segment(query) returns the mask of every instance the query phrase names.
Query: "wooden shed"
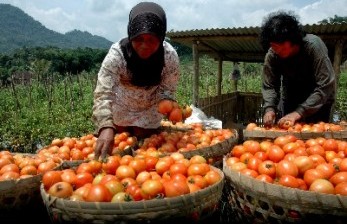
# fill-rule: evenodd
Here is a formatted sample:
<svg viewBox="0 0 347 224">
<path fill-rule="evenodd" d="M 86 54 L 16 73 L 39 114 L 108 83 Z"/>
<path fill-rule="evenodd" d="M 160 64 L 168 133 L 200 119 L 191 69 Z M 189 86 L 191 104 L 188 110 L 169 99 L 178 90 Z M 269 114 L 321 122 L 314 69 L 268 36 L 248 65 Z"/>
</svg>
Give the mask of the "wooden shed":
<svg viewBox="0 0 347 224">
<path fill-rule="evenodd" d="M 171 41 L 190 47 L 192 49 L 194 64 L 193 93 L 192 100 L 193 104 L 202 108 L 204 112 L 220 119 L 222 119 L 223 123 L 232 120 L 239 120 L 235 114 L 243 115 L 246 122 L 255 117 L 254 114 L 259 113 L 259 107 L 261 107 L 261 98 L 260 94 L 252 95 L 253 99 L 248 102 L 251 104 L 258 104 L 254 107 L 250 105 L 245 105 L 245 108 L 255 108 L 253 112 L 240 111 L 237 113 L 232 113 L 232 102 L 238 99 L 237 105 L 240 107 L 240 102 L 244 103 L 248 101 L 244 97 L 248 98 L 247 93 L 238 93 L 222 95 L 221 88 L 223 65 L 223 61 L 242 62 L 257 62 L 262 63 L 266 52 L 263 50 L 259 40 L 260 27 L 240 27 L 238 28 L 204 29 L 200 30 L 170 31 L 167 34 Z M 327 46 L 329 52 L 329 56 L 332 62 L 336 74 L 340 75 L 340 67 L 343 61 L 347 60 L 347 23 L 331 23 L 333 24 L 305 25 L 304 29 L 307 33 L 311 33 L 321 37 Z M 198 84 L 199 76 L 199 57 L 202 55 L 207 55 L 217 61 L 218 65 L 217 84 L 217 96 L 211 96 L 207 99 L 199 99 L 199 88 Z M 245 116 L 248 112 L 249 117 Z"/>
</svg>

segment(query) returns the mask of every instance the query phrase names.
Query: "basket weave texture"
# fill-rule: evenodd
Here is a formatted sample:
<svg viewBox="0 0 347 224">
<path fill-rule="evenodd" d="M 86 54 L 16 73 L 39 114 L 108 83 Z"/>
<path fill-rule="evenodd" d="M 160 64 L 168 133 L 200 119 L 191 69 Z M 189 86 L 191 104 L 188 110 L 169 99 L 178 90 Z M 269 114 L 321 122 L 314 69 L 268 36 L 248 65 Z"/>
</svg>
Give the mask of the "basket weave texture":
<svg viewBox="0 0 347 224">
<path fill-rule="evenodd" d="M 310 223 L 326 221 L 330 223 L 346 223 L 347 219 L 347 196 L 325 194 L 285 187 L 260 181 L 242 174 L 238 172 L 230 170 L 225 163 L 224 157 L 223 170 L 226 180 L 226 188 L 231 192 L 228 200 L 231 208 L 236 215 L 237 221 L 244 223 Z"/>
<path fill-rule="evenodd" d="M 214 213 L 217 208 L 218 203 L 221 197 L 224 184 L 224 174 L 219 169 L 213 168 L 217 170 L 223 177 L 218 183 L 194 193 L 171 198 L 156 199 L 137 201 L 112 203 L 110 202 L 86 202 L 72 201 L 51 196 L 44 189 L 43 185 L 40 186 L 41 196 L 53 223 L 120 223 L 149 222 L 184 218 L 199 217 L 199 219 L 209 216 Z"/>
</svg>

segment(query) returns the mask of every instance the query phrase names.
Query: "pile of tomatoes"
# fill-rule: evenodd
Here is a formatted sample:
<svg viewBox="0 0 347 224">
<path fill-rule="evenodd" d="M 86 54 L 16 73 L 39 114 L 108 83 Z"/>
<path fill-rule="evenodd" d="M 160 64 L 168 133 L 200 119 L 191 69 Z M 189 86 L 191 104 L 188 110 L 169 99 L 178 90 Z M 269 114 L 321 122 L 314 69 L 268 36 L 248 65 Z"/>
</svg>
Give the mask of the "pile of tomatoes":
<svg viewBox="0 0 347 224">
<path fill-rule="evenodd" d="M 250 123 L 246 126 L 246 130 L 249 131 L 280 131 L 299 132 L 314 132 L 316 133 L 330 131 L 343 131 L 344 129 L 343 125 L 338 124 L 321 122 L 317 123 L 310 123 L 310 124 L 298 122 L 298 123 L 286 125 L 281 126 L 275 125 L 271 127 L 263 127 L 259 126 L 255 123 Z"/>
<path fill-rule="evenodd" d="M 188 160 L 181 153 L 173 153 L 169 156 L 161 157 L 146 156 L 114 155 L 108 157 L 106 162 L 102 162 L 94 160 L 82 163 L 76 167 L 63 170 L 55 170 L 47 172 L 43 175 L 42 180 L 43 186 L 47 193 L 56 197 L 72 200 L 91 202 L 117 202 L 136 201 L 167 197 L 174 197 L 195 192 L 208 187 L 222 180 L 223 177 L 219 171 L 207 164 L 206 159 L 201 156 L 195 156 Z"/>
<path fill-rule="evenodd" d="M 181 106 L 176 102 L 168 99 L 164 99 L 159 102 L 158 108 L 158 112 L 164 115 L 165 115 L 166 119 L 167 119 L 173 123 L 173 124 L 184 121 L 186 119 L 192 115 L 192 108 L 187 105 L 185 106 Z"/>
<path fill-rule="evenodd" d="M 31 177 L 40 174 L 42 174 L 57 167 L 61 164 L 61 160 L 56 157 L 52 158 L 41 155 L 15 154 L 13 154 L 5 149 L 4 151 L 0 151 L 0 181 L 10 180 L 14 180 Z"/>
<path fill-rule="evenodd" d="M 252 177 L 258 180 L 273 184 L 278 184 L 283 186 L 322 193 L 331 194 L 347 195 L 347 142 L 343 140 L 331 139 L 327 139 L 322 137 L 309 139 L 305 141 L 297 138 L 293 135 L 286 135 L 278 137 L 272 141 L 268 140 L 258 141 L 249 139 L 243 142 L 243 144 L 235 145 L 225 160 L 226 164 L 230 169 Z"/>
</svg>

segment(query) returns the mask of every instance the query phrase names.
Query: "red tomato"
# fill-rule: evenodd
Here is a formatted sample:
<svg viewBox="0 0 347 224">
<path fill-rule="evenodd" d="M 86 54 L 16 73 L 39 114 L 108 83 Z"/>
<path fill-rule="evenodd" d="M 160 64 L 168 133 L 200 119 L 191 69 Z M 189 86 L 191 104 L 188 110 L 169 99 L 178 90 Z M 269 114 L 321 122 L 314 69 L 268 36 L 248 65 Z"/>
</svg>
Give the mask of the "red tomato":
<svg viewBox="0 0 347 224">
<path fill-rule="evenodd" d="M 205 175 L 204 178 L 209 186 L 214 184 L 218 182 L 222 179 L 222 177 L 218 172 L 214 170 L 212 170 L 208 171 Z M 258 175 L 258 173 L 256 171 L 252 170 L 257 173 L 255 174 Z"/>
<path fill-rule="evenodd" d="M 317 179 L 313 181 L 309 188 L 310 191 L 314 191 L 316 192 L 329 194 L 333 194 L 335 193 L 335 189 L 332 183 L 329 181 L 325 179 Z"/>
<path fill-rule="evenodd" d="M 114 175 L 108 174 L 104 174 L 99 183 L 100 184 L 104 184 L 109 181 L 111 180 L 115 180 L 118 181 L 118 178 Z"/>
<path fill-rule="evenodd" d="M 185 181 L 171 180 L 169 181 L 168 181 L 163 184 L 164 188 L 165 196 L 168 197 L 174 197 L 190 193 L 190 189 L 187 182 Z"/>
<path fill-rule="evenodd" d="M 261 147 L 260 149 L 260 143 L 258 141 L 252 140 L 248 140 L 244 141 L 243 145 L 245 149 L 246 152 L 250 152 L 253 156 L 256 152 L 260 151 Z"/>
<path fill-rule="evenodd" d="M 335 186 L 335 194 L 337 194 L 347 196 L 347 182 L 342 182 L 338 184 Z"/>
<path fill-rule="evenodd" d="M 76 173 L 72 170 L 63 170 L 61 174 L 61 177 L 62 181 L 70 183 L 73 187 L 74 186 L 76 181 Z"/>
<path fill-rule="evenodd" d="M 312 159 L 310 157 L 306 156 L 296 156 L 294 160 L 295 165 L 298 167 L 299 174 L 303 175 L 308 169 L 310 169 L 314 168 L 314 164 Z"/>
<path fill-rule="evenodd" d="M 62 172 L 60 171 L 50 170 L 43 174 L 42 178 L 42 182 L 44 186 L 45 189 L 47 190 L 53 185 L 58 182 L 60 182 L 62 181 L 62 177 L 61 176 Z"/>
<path fill-rule="evenodd" d="M 317 144 L 307 148 L 306 151 L 309 155 L 319 155 L 323 157 L 325 156 L 325 151 L 323 147 L 321 145 Z"/>
<path fill-rule="evenodd" d="M 112 198 L 112 194 L 111 193 L 106 186 L 99 184 L 95 184 L 97 185 L 91 185 L 91 186 L 86 196 L 85 200 L 89 202 L 110 202 Z"/>
<path fill-rule="evenodd" d="M 69 183 L 65 182 L 58 182 L 54 184 L 49 188 L 48 193 L 49 194 L 56 197 L 63 198 L 68 198 L 72 195 L 73 191 L 73 187 Z"/>
<path fill-rule="evenodd" d="M 120 192 L 124 191 L 124 187 L 122 183 L 119 181 L 112 179 L 114 180 L 110 180 L 103 184 L 109 191 L 110 192 L 112 196 L 118 193 L 119 192 Z"/>
<path fill-rule="evenodd" d="M 151 179 L 152 178 L 151 174 L 147 171 L 143 171 L 141 172 L 137 175 L 135 181 L 136 179 L 137 184 L 140 185 L 147 180 Z"/>
<path fill-rule="evenodd" d="M 136 177 L 136 173 L 134 169 L 128 165 L 121 165 L 117 168 L 116 173 L 116 177 L 120 180 L 125 179 L 123 178 L 127 178 L 129 177 L 135 179 Z"/>
<path fill-rule="evenodd" d="M 146 164 L 145 159 L 143 159 L 135 158 L 135 159 L 129 162 L 129 166 L 133 168 L 135 170 L 136 174 L 140 173 L 142 171 L 146 170 Z"/>
<path fill-rule="evenodd" d="M 347 172 L 345 171 L 341 171 L 343 172 L 339 172 L 333 175 L 329 180 L 330 182 L 336 186 L 338 184 L 342 182 L 347 182 Z"/>
<path fill-rule="evenodd" d="M 305 182 L 308 185 L 306 186 L 310 186 L 314 180 L 319 179 L 323 179 L 324 177 L 324 173 L 320 170 L 314 169 L 311 169 L 307 170 L 304 174 L 304 178 L 303 178 Z"/>
<path fill-rule="evenodd" d="M 240 157 L 240 162 L 242 162 L 246 164 L 248 163 L 249 159 L 253 157 L 253 154 L 249 152 L 247 152 L 243 153 Z"/>
<path fill-rule="evenodd" d="M 263 161 L 259 166 L 258 169 L 258 173 L 260 174 L 264 174 L 268 175 L 272 178 L 275 178 L 276 174 L 276 170 L 275 163 L 273 161 L 269 160 L 267 160 Z"/>
<path fill-rule="evenodd" d="M 204 177 L 200 175 L 192 175 L 194 176 L 190 176 L 187 178 L 187 182 L 189 182 L 189 183 L 197 185 L 198 187 L 202 189 L 208 186 L 206 179 Z"/>
<path fill-rule="evenodd" d="M 102 163 L 102 169 L 106 174 L 110 174 L 114 175 L 116 173 L 116 169 L 118 168 L 120 164 L 119 159 L 115 159 L 117 158 L 113 156 L 109 156 L 109 158 L 108 156 L 106 162 Z"/>
<path fill-rule="evenodd" d="M 249 158 L 247 165 L 247 168 L 257 171 L 258 171 L 258 168 L 260 164 L 262 161 L 262 160 L 253 156 L 254 157 Z"/>
<path fill-rule="evenodd" d="M 340 171 L 347 171 L 347 158 L 345 158 L 341 160 L 339 168 Z"/>
<path fill-rule="evenodd" d="M 287 160 L 283 160 L 279 162 L 276 167 L 276 173 L 277 177 L 281 177 L 281 176 L 286 174 L 289 175 L 294 176 L 292 177 L 297 177 L 299 172 L 298 167 L 294 164 L 296 163 Z"/>
<path fill-rule="evenodd" d="M 302 190 L 307 190 L 308 188 L 306 182 L 301 178 L 297 178 L 298 186 L 299 184 L 298 188 Z"/>
<path fill-rule="evenodd" d="M 290 142 L 291 140 L 289 137 L 285 136 L 278 136 L 276 139 L 275 137 L 274 144 L 280 147 L 281 148 L 286 144 Z"/>
<path fill-rule="evenodd" d="M 244 152 L 245 154 L 245 147 L 242 145 L 235 145 L 231 151 L 231 155 L 234 157 L 235 157 L 239 158 Z"/>
<path fill-rule="evenodd" d="M 279 178 L 278 183 L 283 186 L 294 188 L 298 188 L 299 186 L 299 184 L 297 178 L 293 176 L 286 174 L 283 175 Z"/>
<path fill-rule="evenodd" d="M 266 174 L 260 174 L 255 178 L 258 180 L 269 183 L 273 183 L 273 178 Z"/>
<path fill-rule="evenodd" d="M 241 162 L 235 162 L 237 163 L 232 164 L 230 168 L 232 170 L 236 171 L 240 171 L 248 167 L 247 166 L 245 163 Z"/>
<path fill-rule="evenodd" d="M 284 158 L 285 154 L 285 153 L 281 148 L 280 146 L 276 145 L 272 145 L 269 150 L 268 152 L 268 156 L 269 160 L 271 160 L 276 163 L 280 161 Z"/>
<path fill-rule="evenodd" d="M 205 163 L 200 163 L 202 164 L 191 164 L 188 168 L 187 172 L 188 176 L 197 175 L 199 175 L 204 176 L 209 170 L 210 172 L 210 167 L 209 165 Z"/>
<path fill-rule="evenodd" d="M 169 169 L 170 175 L 173 175 L 178 173 L 180 174 L 187 175 L 187 172 L 188 168 L 185 164 L 181 163 L 175 163 L 171 165 Z"/>
<path fill-rule="evenodd" d="M 323 172 L 324 178 L 325 179 L 329 179 L 334 174 L 337 172 L 333 164 L 329 163 L 322 163 L 318 165 L 317 165 L 316 169 L 321 170 Z"/>
<path fill-rule="evenodd" d="M 225 162 L 226 162 L 226 165 L 230 167 L 231 167 L 231 165 L 235 163 L 240 161 L 241 160 L 237 157 L 228 157 Z"/>
<path fill-rule="evenodd" d="M 146 171 L 151 171 L 155 170 L 155 168 L 156 164 L 159 159 L 158 157 L 150 156 L 146 156 L 145 159 L 146 167 Z"/>
<path fill-rule="evenodd" d="M 268 159 L 268 154 L 264 151 L 259 151 L 255 153 L 254 156 L 256 158 L 261 159 L 259 160 L 264 161 Z"/>
<path fill-rule="evenodd" d="M 314 168 L 315 167 L 320 164 L 323 163 L 325 163 L 326 162 L 323 156 L 316 154 L 312 155 L 309 155 L 309 156 L 312 160 L 314 164 Z"/>
<path fill-rule="evenodd" d="M 83 186 L 76 189 L 73 193 L 73 195 L 79 195 L 79 198 L 83 198 L 84 201 L 85 199 L 85 198 L 87 195 L 89 190 L 92 185 L 91 183 L 88 183 Z"/>
<path fill-rule="evenodd" d="M 239 172 L 247 176 L 249 176 L 255 178 L 258 176 L 258 172 L 252 169 L 246 168 L 242 170 Z"/>
<path fill-rule="evenodd" d="M 83 173 L 80 173 L 76 174 L 75 187 L 76 189 L 79 188 L 88 183 L 92 183 L 92 182 L 94 178 L 92 174 L 87 172 Z"/>
<path fill-rule="evenodd" d="M 85 162 L 82 163 L 78 166 L 76 170 L 76 174 L 83 173 L 88 173 L 93 174 L 93 169 L 92 164 Z"/>
<path fill-rule="evenodd" d="M 142 195 L 141 194 L 141 188 L 137 185 L 134 185 L 127 187 L 125 192 L 129 194 L 133 199 L 135 201 L 139 201 L 143 199 Z"/>
<path fill-rule="evenodd" d="M 159 196 L 164 193 L 164 188 L 162 182 L 159 180 L 154 180 L 150 179 L 152 180 L 146 180 L 141 186 L 141 194 L 144 199 L 151 199 Z"/>
</svg>

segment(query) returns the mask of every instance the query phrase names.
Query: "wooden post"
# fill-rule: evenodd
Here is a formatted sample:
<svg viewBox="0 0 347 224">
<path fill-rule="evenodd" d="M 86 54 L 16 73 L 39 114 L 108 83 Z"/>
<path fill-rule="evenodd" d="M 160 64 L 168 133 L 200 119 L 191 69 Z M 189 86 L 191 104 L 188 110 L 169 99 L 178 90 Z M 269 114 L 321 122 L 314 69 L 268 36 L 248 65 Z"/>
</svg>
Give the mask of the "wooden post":
<svg viewBox="0 0 347 224">
<path fill-rule="evenodd" d="M 199 41 L 194 41 L 193 44 L 192 48 L 193 50 L 194 71 L 193 84 L 193 97 L 192 101 L 193 105 L 198 106 L 199 92 L 199 56 L 198 47 Z"/>
<path fill-rule="evenodd" d="M 222 77 L 222 66 L 223 62 L 220 56 L 218 62 L 218 67 L 217 82 L 217 95 L 219 96 L 221 95 L 221 91 Z"/>
<path fill-rule="evenodd" d="M 340 68 L 342 61 L 342 54 L 344 42 L 343 40 L 337 40 L 335 44 L 335 46 L 333 66 L 336 76 L 337 84 L 339 80 L 339 76 L 341 72 L 340 69 Z"/>
</svg>

